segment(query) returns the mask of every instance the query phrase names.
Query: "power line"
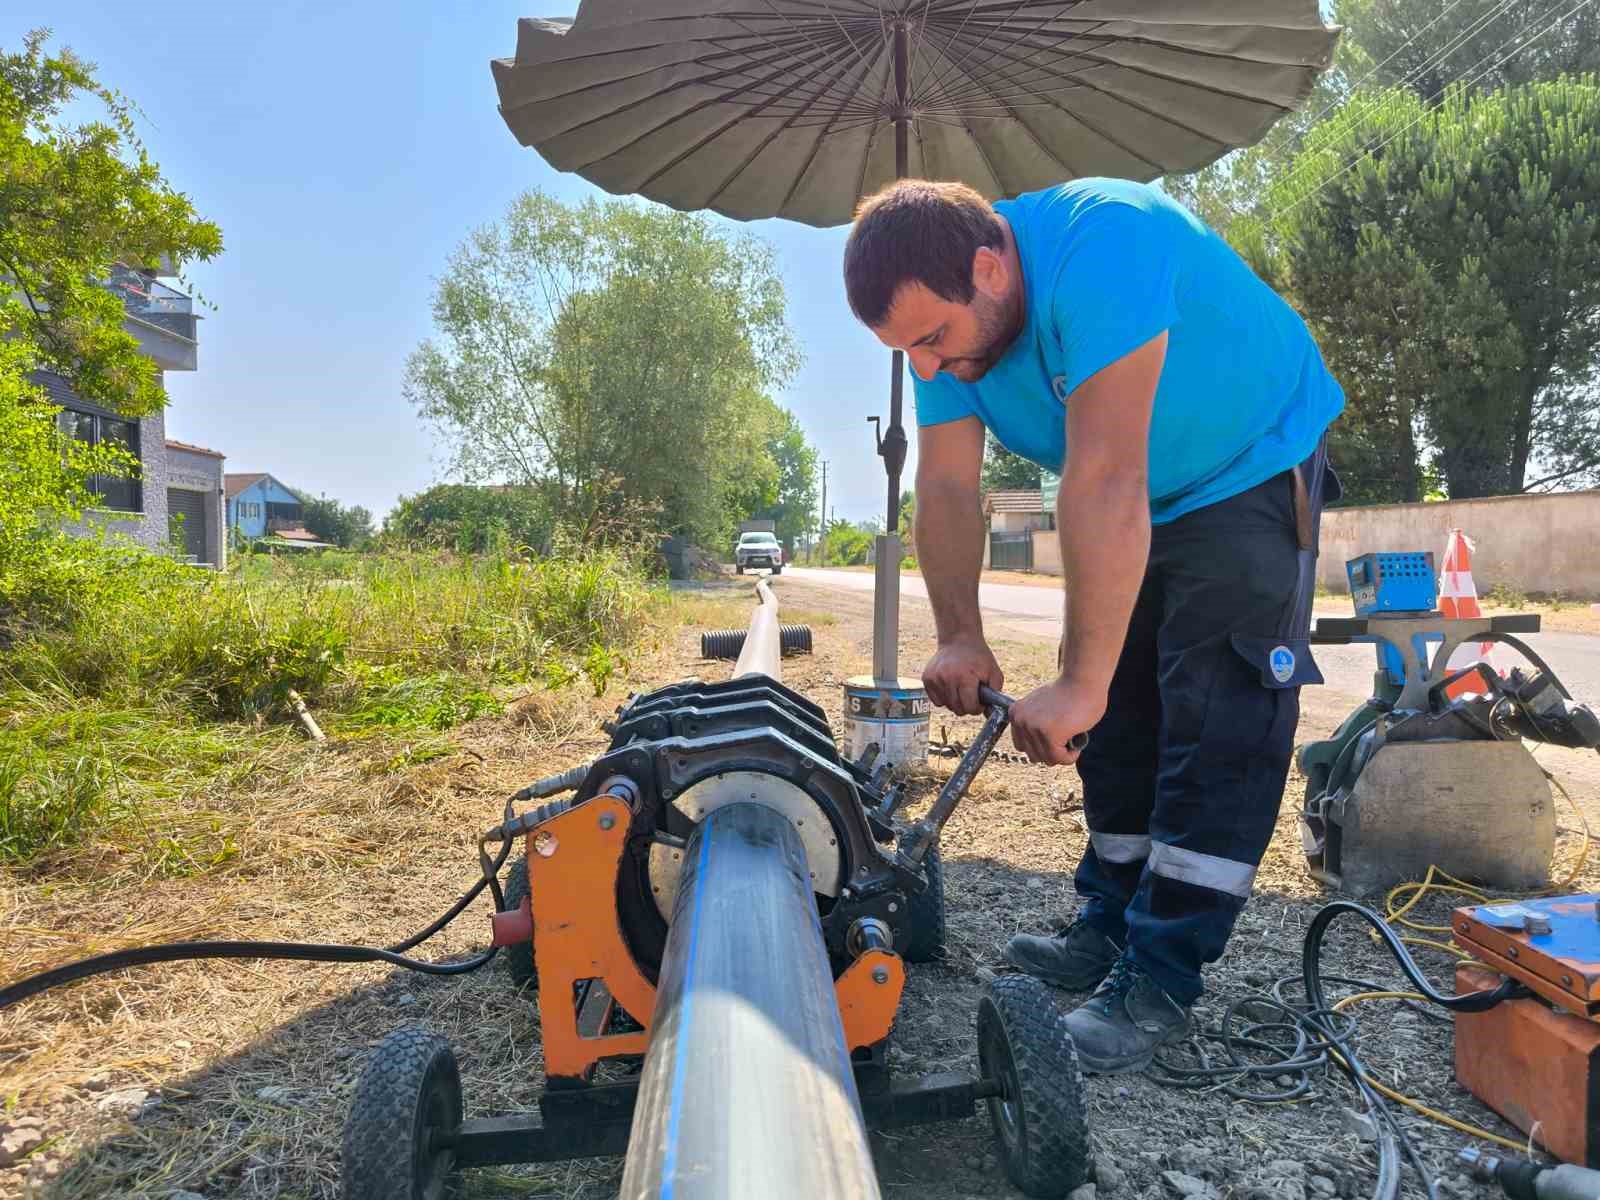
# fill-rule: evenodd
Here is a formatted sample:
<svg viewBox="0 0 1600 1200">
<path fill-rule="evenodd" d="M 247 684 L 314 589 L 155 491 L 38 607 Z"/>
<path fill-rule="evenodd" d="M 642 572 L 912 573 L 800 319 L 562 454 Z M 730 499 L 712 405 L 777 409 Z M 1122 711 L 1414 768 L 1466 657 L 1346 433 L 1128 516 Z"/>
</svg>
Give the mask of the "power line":
<svg viewBox="0 0 1600 1200">
<path fill-rule="evenodd" d="M 1452 0 L 1449 4 L 1436 15 L 1434 19 L 1407 39 L 1384 59 L 1351 85 L 1350 91 L 1354 93 L 1391 61 L 1463 2 L 1463 0 Z M 1331 101 L 1311 118 L 1310 124 L 1314 124 L 1329 112 L 1345 102 L 1341 99 L 1336 99 Z M 1502 8 L 1513 1 L 1506 0 Z"/>
<path fill-rule="evenodd" d="M 1321 193 L 1324 189 L 1413 127 L 1432 112 L 1426 106 L 1420 113 L 1377 145 L 1361 152 L 1310 191 L 1269 215 L 1266 220 L 1270 225 Z M 1506 63 L 1515 55 L 1597 0 L 1581 0 L 1578 4 L 1517 45 L 1492 65 L 1478 72 L 1469 79 L 1460 77 L 1450 82 L 1471 85 Z M 1504 43 L 1473 65 L 1478 67 L 1491 58 L 1508 43 Z"/>
<path fill-rule="evenodd" d="M 1406 87 L 1416 82 L 1429 70 L 1442 64 L 1446 58 L 1487 27 L 1490 22 L 1510 11 L 1521 0 L 1500 0 L 1499 4 L 1483 14 L 1462 30 L 1425 56 L 1423 60 L 1397 81 L 1395 86 Z M 1334 108 L 1349 104 L 1361 87 L 1383 64 L 1378 65 L 1352 87 L 1350 95 L 1339 101 L 1330 102 L 1308 124 L 1313 125 Z M 1303 163 L 1290 168 L 1282 182 L 1287 184 L 1311 167 Z M 1348 125 L 1353 118 L 1342 112 L 1333 116 L 1330 126 L 1337 130 L 1341 116 Z M 1425 31 L 1420 31 L 1394 52 L 1396 55 Z M 1454 0 L 1450 8 L 1461 1 Z M 1448 12 L 1448 7 L 1440 16 Z M 1459 78 L 1450 82 L 1459 82 Z"/>
</svg>

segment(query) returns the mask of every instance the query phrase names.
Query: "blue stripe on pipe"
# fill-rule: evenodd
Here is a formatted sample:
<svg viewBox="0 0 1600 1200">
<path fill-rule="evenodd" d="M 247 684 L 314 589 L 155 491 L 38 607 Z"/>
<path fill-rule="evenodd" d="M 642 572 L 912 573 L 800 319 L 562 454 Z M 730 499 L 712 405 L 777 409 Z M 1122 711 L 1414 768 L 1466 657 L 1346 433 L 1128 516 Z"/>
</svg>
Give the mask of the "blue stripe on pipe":
<svg viewBox="0 0 1600 1200">
<path fill-rule="evenodd" d="M 684 1034 L 690 1020 L 697 947 L 703 909 L 703 889 L 697 885 L 690 927 L 690 944 L 683 987 L 683 997 L 679 1009 L 679 1023 L 671 1089 L 671 1099 L 666 1137 L 666 1149 L 663 1159 L 661 1200 L 672 1200 L 677 1166 L 677 1152 L 685 1082 L 688 1068 L 687 1055 L 689 1040 Z M 704 824 L 696 869 L 696 881 L 703 881 L 709 862 L 712 834 L 709 818 Z"/>
</svg>

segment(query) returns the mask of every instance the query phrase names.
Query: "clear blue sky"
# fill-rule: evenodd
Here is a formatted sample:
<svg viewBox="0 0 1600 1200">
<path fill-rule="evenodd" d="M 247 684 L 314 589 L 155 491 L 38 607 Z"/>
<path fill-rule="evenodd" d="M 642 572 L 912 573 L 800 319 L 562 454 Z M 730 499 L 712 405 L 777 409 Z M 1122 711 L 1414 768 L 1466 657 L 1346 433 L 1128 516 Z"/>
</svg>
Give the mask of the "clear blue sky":
<svg viewBox="0 0 1600 1200">
<path fill-rule="evenodd" d="M 498 115 L 488 60 L 514 53 L 517 17 L 571 14 L 576 0 L 409 0 L 388 4 L 294 0 L 273 4 L 131 5 L 103 0 L 26 1 L 0 12 L 0 45 L 15 50 L 28 28 L 49 26 L 52 46 L 69 45 L 144 110 L 142 135 L 166 177 L 224 230 L 225 254 L 192 270 L 191 280 L 217 311 L 204 310 L 198 372 L 169 374 L 168 436 L 222 450 L 229 471 L 269 471 L 290 484 L 366 506 L 380 517 L 401 496 L 441 479 L 443 457 L 400 393 L 404 359 L 430 331 L 429 298 L 449 254 L 471 227 L 497 219 L 520 190 L 537 186 L 568 200 L 601 193 L 577 177 L 559 174 L 517 143 Z M 838 279 L 844 233 L 767 220 L 747 227 L 776 246 L 806 364 L 780 401 L 795 412 L 829 467 L 829 503 L 842 518 L 882 514 L 885 479 L 864 417 L 887 412 L 888 354 L 850 317 Z"/>
</svg>

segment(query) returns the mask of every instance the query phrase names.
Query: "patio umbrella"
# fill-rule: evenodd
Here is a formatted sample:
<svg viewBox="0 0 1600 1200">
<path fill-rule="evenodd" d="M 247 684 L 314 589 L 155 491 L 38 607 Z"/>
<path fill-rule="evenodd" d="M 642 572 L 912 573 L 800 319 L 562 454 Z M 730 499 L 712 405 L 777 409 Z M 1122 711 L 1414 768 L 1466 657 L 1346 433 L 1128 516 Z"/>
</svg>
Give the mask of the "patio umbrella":
<svg viewBox="0 0 1600 1200">
<path fill-rule="evenodd" d="M 960 179 L 995 199 L 1090 174 L 1142 179 L 1195 169 L 1260 138 L 1275 120 L 1302 102 L 1331 58 L 1337 31 L 1323 25 L 1317 0 L 584 0 L 573 20 L 520 20 L 515 58 L 492 62 L 502 115 L 514 134 L 560 170 L 575 172 L 610 192 L 640 195 L 683 210 L 709 209 L 740 220 L 781 217 L 823 227 L 848 222 L 859 199 L 898 177 Z M 892 370 L 890 423 L 881 445 L 889 473 L 888 529 L 898 526 L 899 480 L 907 442 L 901 424 L 903 366 L 897 352 Z"/>
<path fill-rule="evenodd" d="M 641 195 L 682 210 L 709 209 L 740 220 L 780 217 L 822 227 L 848 222 L 859 199 L 898 177 L 959 179 L 994 199 L 1092 174 L 1146 180 L 1196 169 L 1260 138 L 1277 119 L 1303 101 L 1331 59 L 1338 31 L 1323 24 L 1317 0 L 583 0 L 574 19 L 520 20 L 515 58 L 491 62 L 503 117 L 514 134 L 559 170 L 575 172 L 611 193 Z M 908 442 L 902 426 L 903 360 L 893 353 L 889 427 L 878 444 L 888 472 L 887 530 L 899 528 L 900 478 Z"/>
</svg>

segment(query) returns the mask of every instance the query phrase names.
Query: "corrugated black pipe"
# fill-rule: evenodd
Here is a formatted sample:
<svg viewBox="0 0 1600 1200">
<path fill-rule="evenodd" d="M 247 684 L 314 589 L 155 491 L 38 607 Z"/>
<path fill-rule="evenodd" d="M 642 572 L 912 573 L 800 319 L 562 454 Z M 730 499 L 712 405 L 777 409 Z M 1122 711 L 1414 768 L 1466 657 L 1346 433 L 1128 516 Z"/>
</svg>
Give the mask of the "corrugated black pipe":
<svg viewBox="0 0 1600 1200">
<path fill-rule="evenodd" d="M 701 636 L 701 657 L 705 659 L 736 660 L 742 651 L 748 631 L 736 629 L 705 631 Z M 807 625 L 780 624 L 780 652 L 783 658 L 799 654 L 813 654 L 813 636 L 811 628 Z"/>
</svg>

